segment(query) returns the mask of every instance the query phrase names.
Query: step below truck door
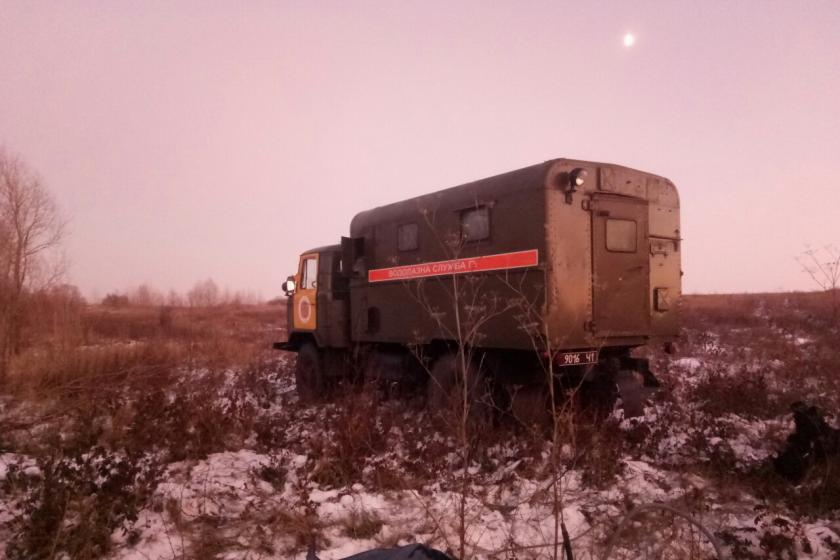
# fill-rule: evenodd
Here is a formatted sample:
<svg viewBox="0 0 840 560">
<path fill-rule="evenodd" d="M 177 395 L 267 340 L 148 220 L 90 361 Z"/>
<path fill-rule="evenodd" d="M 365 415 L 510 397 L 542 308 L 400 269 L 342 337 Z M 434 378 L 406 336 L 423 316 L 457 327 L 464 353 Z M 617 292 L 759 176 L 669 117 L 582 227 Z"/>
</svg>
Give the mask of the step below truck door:
<svg viewBox="0 0 840 560">
<path fill-rule="evenodd" d="M 648 299 L 649 283 L 649 258 L 647 248 L 648 224 L 648 207 L 646 201 L 630 197 L 606 194 L 596 194 L 591 204 L 592 220 L 593 317 L 595 334 L 599 336 L 643 336 L 648 334 L 650 329 L 650 316 Z"/>
</svg>

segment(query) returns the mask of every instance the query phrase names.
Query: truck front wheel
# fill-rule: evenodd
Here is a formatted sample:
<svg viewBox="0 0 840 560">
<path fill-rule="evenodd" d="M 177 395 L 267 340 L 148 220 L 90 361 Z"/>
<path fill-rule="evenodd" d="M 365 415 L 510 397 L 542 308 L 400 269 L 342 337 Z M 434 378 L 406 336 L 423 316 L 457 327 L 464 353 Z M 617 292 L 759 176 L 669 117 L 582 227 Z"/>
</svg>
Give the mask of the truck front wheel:
<svg viewBox="0 0 840 560">
<path fill-rule="evenodd" d="M 311 402 L 323 397 L 326 392 L 326 380 L 324 372 L 324 358 L 322 353 L 314 343 L 306 342 L 299 348 L 295 370 L 295 376 L 297 393 L 301 401 L 306 402 Z"/>
</svg>

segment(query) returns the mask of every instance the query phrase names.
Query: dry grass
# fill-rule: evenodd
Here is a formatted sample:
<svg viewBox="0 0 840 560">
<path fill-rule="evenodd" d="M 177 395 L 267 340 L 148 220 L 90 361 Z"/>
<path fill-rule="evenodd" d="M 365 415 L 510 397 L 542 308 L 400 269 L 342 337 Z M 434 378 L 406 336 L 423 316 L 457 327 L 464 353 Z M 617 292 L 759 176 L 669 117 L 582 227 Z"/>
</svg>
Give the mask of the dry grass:
<svg viewBox="0 0 840 560">
<path fill-rule="evenodd" d="M 49 332 L 13 360 L 6 388 L 9 392 L 27 391 L 57 397 L 87 389 L 116 385 L 139 378 L 144 381 L 149 375 L 177 369 L 190 372 L 202 369 L 219 370 L 230 367 L 243 367 L 271 352 L 270 343 L 278 337 L 284 324 L 285 308 L 278 306 L 232 307 L 218 308 L 125 308 L 115 309 L 99 306 L 89 306 L 80 310 L 78 320 L 60 324 L 59 328 L 74 331 L 69 333 Z"/>
<path fill-rule="evenodd" d="M 744 471 L 724 447 L 711 447 L 708 442 L 716 436 L 725 441 L 734 436 L 727 424 L 718 420 L 732 414 L 745 419 L 775 419 L 788 417 L 791 404 L 800 400 L 821 408 L 837 426 L 840 407 L 840 327 L 832 314 L 830 293 L 805 293 L 686 296 L 683 302 L 685 331 L 683 347 L 687 353 L 704 349 L 712 358 L 694 377 L 694 382 L 687 384 L 678 379 L 668 379 L 668 386 L 684 388 L 676 399 L 695 404 L 704 415 L 696 417 L 698 435 L 693 443 L 699 455 L 707 457 L 704 472 L 730 484 L 751 488 L 756 495 L 763 496 L 775 503 L 783 503 L 804 515 L 820 515 L 840 510 L 840 492 L 835 475 L 838 460 L 832 459 L 814 467 L 805 481 L 796 487 L 782 480 L 768 464 Z M 783 443 L 784 433 L 776 436 Z"/>
<path fill-rule="evenodd" d="M 366 510 L 353 511 L 352 513 L 343 520 L 342 526 L 344 535 L 350 538 L 357 539 L 370 539 L 376 536 L 380 531 L 384 524 L 381 518 L 374 512 Z"/>
<path fill-rule="evenodd" d="M 331 487 L 339 487 L 351 484 L 362 480 L 363 470 L 369 458 L 379 455 L 386 450 L 388 443 L 387 435 L 394 416 L 387 413 L 388 407 L 380 408 L 380 400 L 375 386 L 368 385 L 361 388 L 343 393 L 330 413 L 326 415 L 325 429 L 321 436 L 312 441 L 313 456 L 318 457 L 311 476 L 315 482 Z"/>
<path fill-rule="evenodd" d="M 109 532 L 141 511 L 162 467 L 173 461 L 198 460 L 216 452 L 247 447 L 269 454 L 282 450 L 307 457 L 306 480 L 335 490 L 358 482 L 377 490 L 416 488 L 435 481 L 447 491 L 457 487 L 453 459 L 460 452 L 456 435 L 441 429 L 409 394 L 387 400 L 378 386 L 347 386 L 319 407 L 303 407 L 280 393 L 284 374 L 270 345 L 286 322 L 284 306 L 206 308 L 110 308 L 91 306 L 62 312 L 38 337 L 31 330 L 27 349 L 16 359 L 2 392 L 5 403 L 0 411 L 0 449 L 35 457 L 49 476 L 38 481 L 12 477 L 5 492 L 29 496 L 27 517 L 20 519 L 13 549 L 19 558 L 38 557 L 59 538 L 62 548 L 83 559 L 107 554 Z M 661 418 L 635 430 L 622 429 L 614 419 L 594 423 L 571 408 L 562 412 L 562 468 L 580 470 L 585 486 L 596 489 L 609 488 L 622 473 L 622 458 L 648 453 L 671 435 L 673 425 L 689 430 L 685 445 L 692 462 L 688 467 L 721 485 L 749 491 L 811 516 L 840 508 L 835 461 L 813 471 L 800 487 L 793 488 L 765 469 L 743 470 L 727 446 L 710 446 L 710 438 L 732 438 L 731 426 L 719 419 L 731 415 L 756 421 L 783 417 L 794 400 L 807 400 L 829 411 L 840 410 L 840 335 L 820 294 L 761 294 L 757 295 L 686 296 L 683 305 L 685 332 L 677 357 L 649 354 L 667 387 L 656 396 Z M 509 476 L 543 477 L 547 431 L 503 422 L 478 432 L 469 449 L 476 480 L 493 478 L 511 446 L 516 447 L 518 466 Z M 270 533 L 289 536 L 289 550 L 299 550 L 322 536 L 323 528 L 309 507 L 258 513 Z M 99 503 L 84 499 L 95 465 L 84 463 L 91 456 L 113 462 L 124 456 L 148 462 L 141 482 L 126 475 L 102 489 Z M 217 529 L 218 518 L 193 522 L 192 557 L 211 557 L 235 545 L 237 536 Z M 341 522 L 345 536 L 371 539 L 379 534 L 383 521 L 372 512 L 360 511 Z M 280 491 L 291 477 L 288 464 L 278 460 L 260 468 L 254 475 Z M 716 359 L 691 376 L 668 365 L 676 358 L 691 357 L 701 350 Z M 65 506 L 88 516 L 100 528 L 62 525 Z M 78 478 L 51 476 L 79 463 Z M 291 428 L 300 425 L 318 426 L 311 433 Z M 784 543 L 766 542 L 768 551 L 785 547 Z"/>
<path fill-rule="evenodd" d="M 163 465 L 173 461 L 202 458 L 219 450 L 240 449 L 253 431 L 260 405 L 276 398 L 271 381 L 277 374 L 276 354 L 269 347 L 283 321 L 283 308 L 274 306 L 205 309 L 107 308 L 92 306 L 75 310 L 76 316 L 49 323 L 36 338 L 30 329 L 27 348 L 15 358 L 1 391 L 4 396 L 2 451 L 21 453 L 35 459 L 42 475 L 32 480 L 13 469 L 6 478 L 4 492 L 19 496 L 22 515 L 14 523 L 15 534 L 5 553 L 10 558 L 48 558 L 53 550 L 63 550 L 75 558 L 98 558 L 110 552 L 112 531 L 133 522 L 151 494 Z"/>
</svg>

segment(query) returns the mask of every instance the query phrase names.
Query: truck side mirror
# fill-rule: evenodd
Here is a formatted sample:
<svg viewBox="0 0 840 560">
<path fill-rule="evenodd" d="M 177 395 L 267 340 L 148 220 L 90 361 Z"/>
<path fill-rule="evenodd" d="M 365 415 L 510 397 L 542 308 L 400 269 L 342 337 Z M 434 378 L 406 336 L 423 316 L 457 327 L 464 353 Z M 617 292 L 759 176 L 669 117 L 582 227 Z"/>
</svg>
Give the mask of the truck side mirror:
<svg viewBox="0 0 840 560">
<path fill-rule="evenodd" d="M 281 286 L 287 297 L 293 295 L 295 291 L 296 287 L 295 282 L 291 277 L 285 281 Z"/>
</svg>

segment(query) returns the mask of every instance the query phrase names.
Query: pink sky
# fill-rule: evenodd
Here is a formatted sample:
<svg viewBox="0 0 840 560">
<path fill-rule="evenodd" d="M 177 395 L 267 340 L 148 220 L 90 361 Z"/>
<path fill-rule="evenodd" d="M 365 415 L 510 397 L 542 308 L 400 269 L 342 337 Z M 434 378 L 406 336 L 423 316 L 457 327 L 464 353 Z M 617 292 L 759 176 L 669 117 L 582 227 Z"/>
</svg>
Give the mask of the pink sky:
<svg viewBox="0 0 840 560">
<path fill-rule="evenodd" d="M 178 2 L 41 2 L 0 1 L 0 145 L 23 156 L 40 174 L 70 222 L 67 246 L 70 279 L 91 296 L 148 283 L 164 290 L 185 290 L 206 276 L 231 289 L 251 289 L 273 297 L 303 249 L 339 241 L 356 211 L 561 156 L 619 163 L 670 177 L 681 191 L 686 292 L 806 289 L 813 287 L 793 259 L 806 245 L 840 244 L 840 5 L 836 2 L 332 2 Z M 636 44 L 628 50 L 621 42 L 626 31 L 636 34 Z"/>
</svg>

